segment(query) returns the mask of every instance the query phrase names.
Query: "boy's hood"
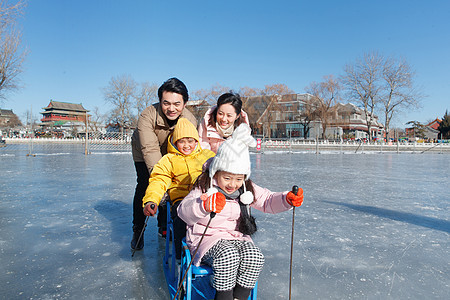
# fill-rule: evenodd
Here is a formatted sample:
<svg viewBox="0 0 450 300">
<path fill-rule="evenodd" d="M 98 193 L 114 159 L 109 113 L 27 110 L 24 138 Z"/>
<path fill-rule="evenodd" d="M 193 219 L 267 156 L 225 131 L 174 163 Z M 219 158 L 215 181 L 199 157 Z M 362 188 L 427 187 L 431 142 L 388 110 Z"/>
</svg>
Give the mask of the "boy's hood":
<svg viewBox="0 0 450 300">
<path fill-rule="evenodd" d="M 193 138 L 197 141 L 197 146 L 191 154 L 196 152 L 200 149 L 199 137 L 198 132 L 194 125 L 190 121 L 185 118 L 180 118 L 175 126 L 173 133 L 168 137 L 168 144 L 167 153 L 174 153 L 184 155 L 177 149 L 175 145 L 176 141 L 182 138 L 188 137 Z"/>
</svg>

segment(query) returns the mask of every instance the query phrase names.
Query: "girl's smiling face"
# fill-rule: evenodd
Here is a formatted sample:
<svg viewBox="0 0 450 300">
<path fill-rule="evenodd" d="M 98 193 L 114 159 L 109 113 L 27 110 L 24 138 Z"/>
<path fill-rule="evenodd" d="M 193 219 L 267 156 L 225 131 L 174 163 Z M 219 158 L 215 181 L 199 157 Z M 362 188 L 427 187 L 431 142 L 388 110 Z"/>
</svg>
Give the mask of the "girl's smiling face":
<svg viewBox="0 0 450 300">
<path fill-rule="evenodd" d="M 219 171 L 213 176 L 216 180 L 218 187 L 220 188 L 227 193 L 230 194 L 234 193 L 237 190 L 242 186 L 245 180 L 245 175 L 243 174 L 234 174 L 227 172 L 223 171 Z"/>
</svg>

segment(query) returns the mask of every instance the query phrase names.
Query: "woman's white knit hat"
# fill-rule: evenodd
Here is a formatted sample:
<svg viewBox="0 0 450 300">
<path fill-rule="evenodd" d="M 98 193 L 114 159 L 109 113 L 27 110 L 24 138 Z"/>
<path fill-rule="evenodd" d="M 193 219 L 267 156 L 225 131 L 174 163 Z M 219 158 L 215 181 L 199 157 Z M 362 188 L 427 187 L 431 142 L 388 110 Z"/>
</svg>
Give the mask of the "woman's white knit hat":
<svg viewBox="0 0 450 300">
<path fill-rule="evenodd" d="M 242 174 L 246 175 L 246 179 L 250 178 L 251 170 L 249 151 L 249 147 L 256 147 L 256 140 L 251 135 L 251 128 L 246 124 L 242 122 L 234 131 L 232 135 L 221 144 L 209 168 L 210 177 L 213 178 L 213 177 L 217 171 L 225 171 L 234 174 Z"/>
</svg>

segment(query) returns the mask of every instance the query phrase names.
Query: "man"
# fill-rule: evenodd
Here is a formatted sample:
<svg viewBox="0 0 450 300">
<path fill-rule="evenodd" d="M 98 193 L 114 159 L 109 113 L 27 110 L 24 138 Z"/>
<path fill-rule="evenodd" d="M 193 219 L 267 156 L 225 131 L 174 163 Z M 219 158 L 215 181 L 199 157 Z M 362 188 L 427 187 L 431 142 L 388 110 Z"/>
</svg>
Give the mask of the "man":
<svg viewBox="0 0 450 300">
<path fill-rule="evenodd" d="M 154 165 L 167 153 L 167 142 L 168 136 L 172 133 L 177 122 L 180 117 L 187 118 L 196 128 L 197 124 L 195 117 L 185 107 L 189 97 L 187 89 L 183 82 L 176 78 L 170 78 L 161 85 L 158 90 L 159 103 L 154 104 L 146 108 L 139 117 L 138 125 L 132 136 L 132 150 L 133 158 L 137 175 L 137 183 L 133 203 L 133 237 L 131 243 L 131 248 L 137 250 L 142 250 L 144 243 L 143 235 L 138 245 L 137 243 L 145 222 L 145 218 L 142 207 L 142 198 L 144 197 L 149 181 L 150 174 Z M 158 226 L 165 226 L 164 222 L 165 218 L 164 209 L 158 216 Z M 163 228 L 160 231 L 161 235 L 165 229 Z"/>
</svg>

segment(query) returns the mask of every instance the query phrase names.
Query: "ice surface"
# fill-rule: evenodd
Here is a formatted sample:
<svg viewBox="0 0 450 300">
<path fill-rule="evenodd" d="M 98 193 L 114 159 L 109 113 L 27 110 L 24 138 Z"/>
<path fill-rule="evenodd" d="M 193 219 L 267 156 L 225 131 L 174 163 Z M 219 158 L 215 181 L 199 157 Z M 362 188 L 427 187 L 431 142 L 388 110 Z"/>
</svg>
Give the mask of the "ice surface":
<svg viewBox="0 0 450 300">
<path fill-rule="evenodd" d="M 303 206 L 296 209 L 292 299 L 447 299 L 450 292 L 449 266 L 450 262 L 449 244 L 450 222 L 448 213 L 450 198 L 448 191 L 450 156 L 446 154 L 407 154 L 385 153 L 381 154 L 299 153 L 267 152 L 263 154 L 252 154 L 252 179 L 259 185 L 274 191 L 290 190 L 295 183 L 304 189 L 305 199 Z M 26 157 L 28 148 L 0 151 L 0 299 L 168 299 L 161 263 L 165 242 L 156 235 L 156 219 L 151 218 L 145 236 L 145 248 L 132 258 L 130 249 L 132 202 L 136 179 L 131 153 L 107 152 L 84 155 L 82 149 L 72 146 L 50 149 L 35 146 L 35 157 Z M 289 284 L 289 263 L 292 211 L 272 216 L 254 211 L 259 229 L 253 239 L 265 254 L 266 262 L 259 280 L 258 299 L 287 299 Z"/>
</svg>

